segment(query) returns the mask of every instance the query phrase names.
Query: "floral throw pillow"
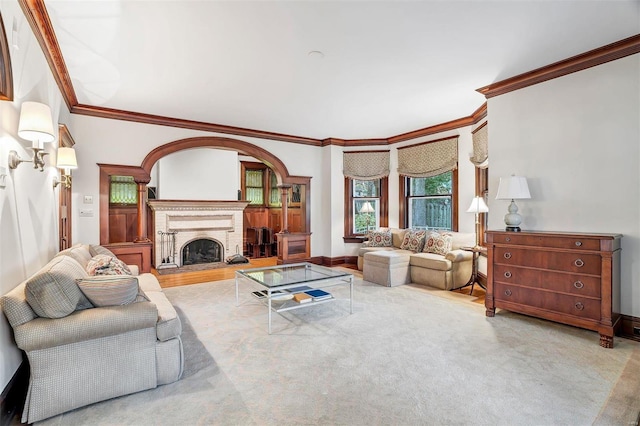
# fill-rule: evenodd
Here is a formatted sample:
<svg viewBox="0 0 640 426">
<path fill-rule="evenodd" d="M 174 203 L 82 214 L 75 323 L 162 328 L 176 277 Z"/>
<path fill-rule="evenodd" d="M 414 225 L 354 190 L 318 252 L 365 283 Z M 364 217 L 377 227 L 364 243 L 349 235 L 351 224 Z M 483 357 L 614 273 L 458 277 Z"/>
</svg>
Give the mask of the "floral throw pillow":
<svg viewBox="0 0 640 426">
<path fill-rule="evenodd" d="M 436 254 L 445 255 L 451 250 L 452 246 L 452 234 L 449 233 L 431 232 L 426 239 L 423 251 L 427 253 L 432 253 Z"/>
<path fill-rule="evenodd" d="M 390 230 L 370 230 L 367 235 L 368 240 L 366 246 L 371 247 L 392 247 L 392 235 Z"/>
<path fill-rule="evenodd" d="M 90 276 L 103 275 L 132 275 L 131 271 L 125 263 L 118 259 L 118 258 L 103 254 L 100 254 L 95 256 L 88 262 L 86 270 Z"/>
<path fill-rule="evenodd" d="M 418 252 L 422 251 L 425 241 L 426 231 L 422 230 L 408 230 L 405 234 L 403 241 L 400 248 L 404 250 L 409 250 L 414 252 Z"/>
</svg>

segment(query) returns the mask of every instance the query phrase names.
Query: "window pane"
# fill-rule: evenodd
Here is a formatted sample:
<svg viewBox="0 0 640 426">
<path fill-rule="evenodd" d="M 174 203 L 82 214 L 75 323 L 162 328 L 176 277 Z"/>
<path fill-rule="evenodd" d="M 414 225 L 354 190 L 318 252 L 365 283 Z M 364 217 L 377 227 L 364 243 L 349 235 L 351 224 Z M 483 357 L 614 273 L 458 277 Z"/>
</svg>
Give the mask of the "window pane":
<svg viewBox="0 0 640 426">
<path fill-rule="evenodd" d="M 263 182 L 264 170 L 245 170 L 245 183 L 246 199 L 252 204 L 264 204 L 264 193 Z"/>
<path fill-rule="evenodd" d="M 430 229 L 442 229 L 451 230 L 452 209 L 450 196 L 437 196 L 439 197 L 419 198 L 413 198 L 409 199 L 409 225 L 411 228 Z"/>
<path fill-rule="evenodd" d="M 439 175 L 427 178 L 410 178 L 410 196 L 420 196 L 437 195 L 452 194 L 452 172 L 450 171 Z"/>
<path fill-rule="evenodd" d="M 370 229 L 379 229 L 380 217 L 379 199 L 353 199 L 354 211 L 354 225 L 353 234 L 365 234 Z M 366 204 L 367 202 L 374 211 L 370 212 L 362 211 Z"/>
<path fill-rule="evenodd" d="M 137 204 L 138 195 L 137 186 L 132 176 L 111 176 L 110 189 L 110 203 L 117 204 Z"/>
<path fill-rule="evenodd" d="M 353 198 L 368 197 L 379 197 L 380 195 L 379 184 L 380 186 L 380 179 L 377 180 L 369 181 L 353 180 Z"/>
</svg>

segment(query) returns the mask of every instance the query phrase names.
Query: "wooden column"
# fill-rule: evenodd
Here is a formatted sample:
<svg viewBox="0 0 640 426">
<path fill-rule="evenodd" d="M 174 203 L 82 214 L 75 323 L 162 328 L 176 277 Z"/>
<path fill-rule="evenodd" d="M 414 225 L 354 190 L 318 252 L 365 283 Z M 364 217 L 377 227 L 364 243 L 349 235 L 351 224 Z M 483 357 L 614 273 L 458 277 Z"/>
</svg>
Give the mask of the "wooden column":
<svg viewBox="0 0 640 426">
<path fill-rule="evenodd" d="M 148 181 L 136 181 L 138 191 L 137 214 L 137 235 L 134 241 L 136 243 L 145 243 L 150 241 L 147 234 L 147 205 L 146 201 L 147 189 L 146 184 L 147 186 Z"/>
<path fill-rule="evenodd" d="M 288 226 L 288 201 L 289 190 L 292 186 L 291 185 L 285 184 L 277 186 L 280 190 L 282 210 L 281 229 L 280 233 L 284 234 L 289 233 Z"/>
</svg>

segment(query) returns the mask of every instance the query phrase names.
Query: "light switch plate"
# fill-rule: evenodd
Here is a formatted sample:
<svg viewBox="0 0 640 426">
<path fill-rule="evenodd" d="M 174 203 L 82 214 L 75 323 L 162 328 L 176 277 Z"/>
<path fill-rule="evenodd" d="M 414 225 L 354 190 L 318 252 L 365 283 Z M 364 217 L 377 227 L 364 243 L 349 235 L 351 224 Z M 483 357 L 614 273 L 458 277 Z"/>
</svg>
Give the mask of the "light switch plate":
<svg viewBox="0 0 640 426">
<path fill-rule="evenodd" d="M 91 209 L 81 209 L 80 212 L 79 216 L 82 217 L 93 217 L 93 210 Z"/>
<path fill-rule="evenodd" d="M 92 195 L 85 195 L 83 199 L 83 203 L 86 204 L 91 204 L 93 203 L 93 199 Z"/>
</svg>

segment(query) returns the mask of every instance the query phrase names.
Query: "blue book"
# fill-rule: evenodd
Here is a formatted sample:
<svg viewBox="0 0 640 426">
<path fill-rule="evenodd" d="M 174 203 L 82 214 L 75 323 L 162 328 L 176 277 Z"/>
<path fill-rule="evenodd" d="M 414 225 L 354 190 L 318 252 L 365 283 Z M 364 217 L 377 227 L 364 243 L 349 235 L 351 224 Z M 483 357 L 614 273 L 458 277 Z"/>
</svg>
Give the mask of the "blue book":
<svg viewBox="0 0 640 426">
<path fill-rule="evenodd" d="M 327 292 L 320 289 L 315 289 L 311 290 L 304 292 L 309 295 L 315 300 L 321 300 L 329 298 L 333 297 L 332 296 L 331 294 Z"/>
</svg>

